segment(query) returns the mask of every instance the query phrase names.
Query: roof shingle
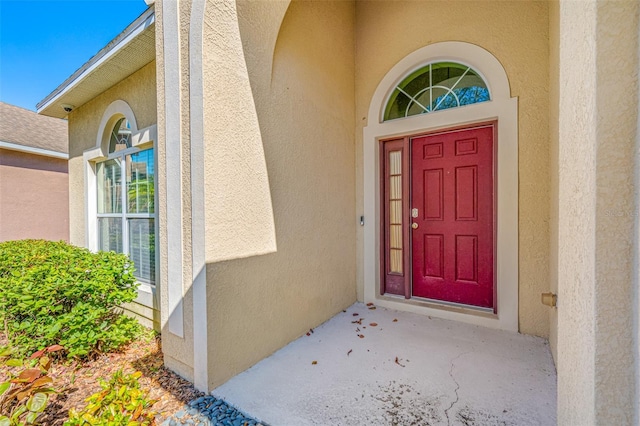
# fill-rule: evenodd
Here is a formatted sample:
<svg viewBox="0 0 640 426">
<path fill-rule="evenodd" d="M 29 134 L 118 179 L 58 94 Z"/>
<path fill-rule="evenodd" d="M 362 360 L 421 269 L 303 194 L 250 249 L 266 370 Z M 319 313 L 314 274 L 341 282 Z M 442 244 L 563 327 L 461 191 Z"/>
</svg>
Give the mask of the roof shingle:
<svg viewBox="0 0 640 426">
<path fill-rule="evenodd" d="M 66 120 L 46 116 L 12 105 L 0 102 L 0 141 L 7 142 L 24 146 L 43 149 L 68 154 L 68 124 Z"/>
</svg>

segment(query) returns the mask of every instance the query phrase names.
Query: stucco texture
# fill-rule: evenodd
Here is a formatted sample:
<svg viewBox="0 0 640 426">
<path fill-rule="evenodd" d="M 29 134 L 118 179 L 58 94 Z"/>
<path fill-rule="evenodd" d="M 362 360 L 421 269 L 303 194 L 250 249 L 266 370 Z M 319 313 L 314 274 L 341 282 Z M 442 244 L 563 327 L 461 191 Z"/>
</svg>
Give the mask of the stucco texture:
<svg viewBox="0 0 640 426">
<path fill-rule="evenodd" d="M 158 195 L 158 202 L 160 270 L 160 303 L 164 361 L 167 366 L 189 380 L 193 380 L 193 341 L 192 300 L 182 285 L 191 277 L 191 246 L 190 195 L 189 191 L 183 191 L 179 196 L 185 199 L 177 205 L 169 206 L 167 199 L 167 168 L 181 171 L 182 188 L 190 188 L 189 149 L 189 113 L 188 104 L 189 86 L 188 82 L 189 68 L 189 31 L 188 26 L 190 15 L 191 2 L 185 1 L 179 3 L 180 21 L 177 28 L 170 31 L 177 31 L 180 39 L 180 75 L 168 77 L 180 79 L 170 84 L 180 84 L 180 98 L 171 102 L 178 102 L 181 113 L 179 126 L 181 141 L 166 140 L 166 102 L 165 87 L 166 81 L 164 57 L 164 33 L 165 29 L 164 14 L 164 7 L 176 7 L 175 2 L 157 2 L 155 6 L 156 24 L 156 63 L 157 95 L 158 165 L 157 169 Z M 168 256 L 167 231 L 168 227 L 167 212 L 169 208 L 182 209 L 182 267 L 183 277 L 182 282 L 172 284 L 181 286 L 184 295 L 182 303 L 184 327 L 183 338 L 167 331 L 167 322 L 170 315 L 168 300 Z M 181 158 L 166 159 L 167 143 L 181 143 Z"/>
<path fill-rule="evenodd" d="M 60 240 L 69 241 L 69 218 L 68 169 L 66 160 L 15 151 L 0 149 L 0 241 L 23 239 L 37 239 Z"/>
<path fill-rule="evenodd" d="M 491 52 L 501 63 L 506 71 L 511 87 L 511 95 L 519 99 L 519 328 L 522 333 L 547 337 L 549 332 L 549 316 L 547 308 L 540 304 L 540 294 L 549 290 L 549 172 L 548 87 L 549 83 L 548 6 L 546 2 L 418 2 L 404 1 L 392 2 L 358 1 L 356 5 L 356 133 L 356 152 L 362 152 L 362 129 L 372 117 L 367 117 L 372 95 L 383 76 L 402 58 L 421 47 L 441 41 L 461 41 L 475 44 Z M 363 210 L 363 171 L 362 156 L 357 155 L 356 163 L 357 212 Z M 358 299 L 362 300 L 364 287 L 362 267 L 363 231 L 358 227 Z"/>
<path fill-rule="evenodd" d="M 559 6 L 559 58 L 558 187 L 559 200 L 558 219 L 558 314 L 557 325 L 558 423 L 570 425 L 597 424 L 638 425 L 638 336 L 634 326 L 639 306 L 634 301 L 637 291 L 636 264 L 638 245 L 631 238 L 638 215 L 634 184 L 637 175 L 638 65 L 638 27 L 639 6 L 637 2 L 563 2 Z"/>
<path fill-rule="evenodd" d="M 277 4 L 272 13 L 263 14 L 264 4 L 260 2 L 238 2 L 240 32 L 245 52 L 246 63 L 266 161 L 277 245 L 275 253 L 207 264 L 207 289 L 209 334 L 209 385 L 215 387 L 332 316 L 355 301 L 355 207 L 353 106 L 354 102 L 354 4 L 350 2 L 292 3 L 279 27 L 286 4 Z M 230 167 L 246 167 L 239 156 Z M 263 65 L 273 62 L 272 74 L 266 73 Z M 205 24 L 205 40 L 212 29 Z M 267 47 L 276 39 L 275 52 Z M 244 220 L 242 214 L 233 220 Z"/>
</svg>

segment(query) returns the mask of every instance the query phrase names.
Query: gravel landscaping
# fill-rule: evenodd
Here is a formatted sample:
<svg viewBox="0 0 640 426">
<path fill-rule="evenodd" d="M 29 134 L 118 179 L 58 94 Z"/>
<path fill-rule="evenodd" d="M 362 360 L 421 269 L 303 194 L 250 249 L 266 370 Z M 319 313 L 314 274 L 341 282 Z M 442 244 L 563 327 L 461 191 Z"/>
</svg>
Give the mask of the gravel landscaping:
<svg viewBox="0 0 640 426">
<path fill-rule="evenodd" d="M 221 400 L 209 395 L 210 396 L 202 396 L 192 401 L 185 407 L 163 422 L 161 426 L 193 425 L 200 426 L 267 426 L 247 416 L 233 407 L 230 406 Z"/>
</svg>

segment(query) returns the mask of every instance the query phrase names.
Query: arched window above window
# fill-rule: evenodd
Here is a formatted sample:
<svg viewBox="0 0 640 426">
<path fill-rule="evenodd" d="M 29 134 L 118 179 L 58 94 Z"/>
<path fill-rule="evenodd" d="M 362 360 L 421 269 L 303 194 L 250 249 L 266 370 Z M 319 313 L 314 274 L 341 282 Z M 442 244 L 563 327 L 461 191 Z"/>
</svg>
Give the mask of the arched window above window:
<svg viewBox="0 0 640 426">
<path fill-rule="evenodd" d="M 129 121 L 123 117 L 117 121 L 111 132 L 109 146 L 109 153 L 113 153 L 121 150 L 129 148 L 132 146 L 131 141 L 131 127 Z"/>
<path fill-rule="evenodd" d="M 462 64 L 453 62 L 435 62 L 422 67 L 408 75 L 396 86 L 388 100 L 384 114 L 384 121 L 416 115 L 434 112 L 442 110 L 491 100 L 489 90 L 483 78 L 472 68 Z"/>
</svg>

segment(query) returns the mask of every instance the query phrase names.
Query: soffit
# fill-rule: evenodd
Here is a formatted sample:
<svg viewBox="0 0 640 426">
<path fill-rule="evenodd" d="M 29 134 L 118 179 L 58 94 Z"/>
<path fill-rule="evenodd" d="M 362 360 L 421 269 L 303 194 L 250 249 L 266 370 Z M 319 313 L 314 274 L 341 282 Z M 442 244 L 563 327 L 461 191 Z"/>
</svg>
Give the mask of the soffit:
<svg viewBox="0 0 640 426">
<path fill-rule="evenodd" d="M 153 9 L 151 8 L 146 11 L 118 36 L 80 68 L 63 83 L 37 105 L 38 113 L 52 117 L 65 118 L 68 114 L 63 105 L 70 105 L 77 108 L 104 92 L 155 59 L 155 23 Z"/>
</svg>

